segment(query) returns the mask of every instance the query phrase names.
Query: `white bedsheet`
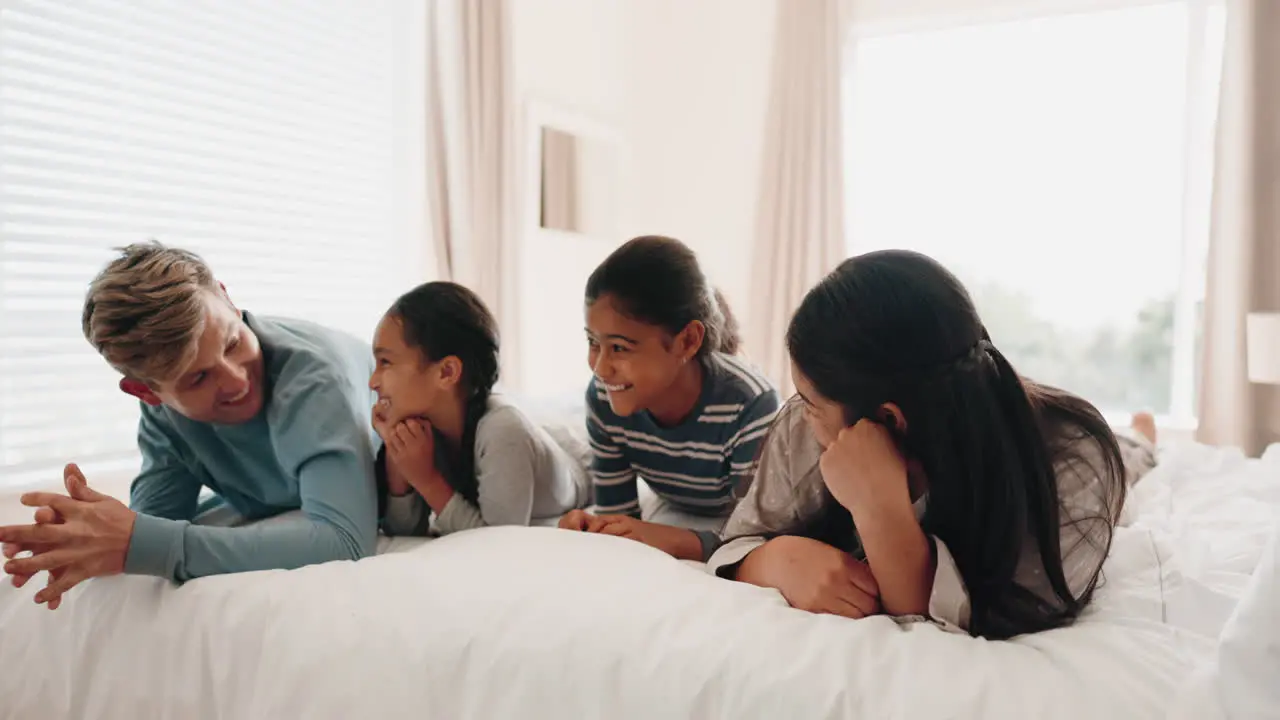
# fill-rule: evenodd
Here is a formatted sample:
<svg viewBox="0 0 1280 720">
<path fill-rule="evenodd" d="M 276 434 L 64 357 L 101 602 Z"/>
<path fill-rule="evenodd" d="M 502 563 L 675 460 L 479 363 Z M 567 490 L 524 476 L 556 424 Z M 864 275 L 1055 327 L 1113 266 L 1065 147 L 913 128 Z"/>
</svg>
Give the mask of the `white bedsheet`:
<svg viewBox="0 0 1280 720">
<path fill-rule="evenodd" d="M 901 626 L 886 618 L 852 621 L 791 610 L 775 591 L 722 581 L 630 541 L 541 528 L 495 528 L 429 541 L 383 541 L 384 555 L 361 562 L 203 579 L 178 588 L 153 578 L 121 577 L 93 581 L 69 595 L 62 609 L 51 613 L 31 603 L 40 578 L 22 590 L 0 587 L 0 716 L 7 718 L 543 717 L 696 718 L 860 717 L 1119 718 L 1161 717 L 1195 663 L 1208 656 L 1210 631 L 1221 619 L 1197 617 L 1197 602 L 1184 603 L 1182 622 L 1164 621 L 1192 586 L 1229 600 L 1258 561 L 1280 486 L 1274 467 L 1205 449 L 1172 455 L 1134 493 L 1136 521 L 1119 531 L 1095 605 L 1076 626 L 1000 644 L 947 634 L 928 624 Z"/>
</svg>

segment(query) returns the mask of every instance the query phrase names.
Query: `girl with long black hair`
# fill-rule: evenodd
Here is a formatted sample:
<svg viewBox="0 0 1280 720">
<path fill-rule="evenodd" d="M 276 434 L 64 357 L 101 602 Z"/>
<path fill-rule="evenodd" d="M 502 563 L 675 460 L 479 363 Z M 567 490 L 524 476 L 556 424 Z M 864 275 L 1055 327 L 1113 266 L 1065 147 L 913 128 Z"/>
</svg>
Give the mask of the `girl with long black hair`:
<svg viewBox="0 0 1280 720">
<path fill-rule="evenodd" d="M 877 614 L 929 617 L 943 625 L 994 639 L 1066 625 L 1089 604 L 1125 498 L 1126 480 L 1151 467 L 1151 453 L 1126 453 L 1100 413 L 1083 399 L 1021 378 L 993 343 L 959 279 L 929 257 L 906 251 L 881 251 L 848 259 L 808 293 L 792 319 L 787 338 L 797 396 L 780 412 L 763 449 L 754 483 L 724 529 L 725 542 L 708 562 L 718 575 L 778 589 L 794 607 L 855 617 Z"/>
</svg>

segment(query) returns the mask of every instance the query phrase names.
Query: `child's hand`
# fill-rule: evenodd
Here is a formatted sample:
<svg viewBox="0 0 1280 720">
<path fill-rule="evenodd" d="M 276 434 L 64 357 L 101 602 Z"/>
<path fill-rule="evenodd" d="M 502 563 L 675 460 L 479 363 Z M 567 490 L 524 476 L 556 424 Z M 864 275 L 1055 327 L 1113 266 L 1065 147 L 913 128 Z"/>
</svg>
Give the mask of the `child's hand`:
<svg viewBox="0 0 1280 720">
<path fill-rule="evenodd" d="M 601 522 L 597 532 L 604 534 L 632 539 L 653 546 L 654 542 L 647 542 L 646 539 L 652 540 L 653 533 L 648 530 L 650 524 L 628 515 L 603 515 L 598 518 Z"/>
<path fill-rule="evenodd" d="M 910 506 L 907 465 L 892 435 L 883 425 L 868 419 L 862 419 L 855 425 L 844 428 L 823 453 L 820 460 L 820 471 L 825 484 L 837 502 L 850 511 L 859 504 L 904 503 Z"/>
<path fill-rule="evenodd" d="M 702 560 L 702 544 L 697 535 L 691 531 L 683 528 L 647 522 L 627 515 L 610 515 L 599 518 L 605 522 L 598 533 L 631 539 L 662 551 L 678 559 L 693 560 Z"/>
<path fill-rule="evenodd" d="M 792 607 L 812 612 L 834 614 L 856 619 L 880 613 L 879 589 L 869 567 L 841 550 L 816 540 L 797 536 L 782 536 L 769 541 L 748 555 L 738 570 L 737 580 L 778 589 Z"/>
<path fill-rule="evenodd" d="M 561 518 L 558 524 L 559 528 L 628 538 L 660 550 L 678 559 L 701 560 L 702 544 L 697 535 L 691 531 L 675 527 L 646 522 L 627 515 L 595 515 L 582 510 L 572 510 Z"/>
<path fill-rule="evenodd" d="M 410 418 L 400 422 L 387 432 L 388 461 L 394 465 L 397 472 L 412 486 L 420 492 L 424 492 L 421 486 L 438 477 L 434 456 L 434 437 L 431 426 L 427 421 L 415 418 Z"/>
<path fill-rule="evenodd" d="M 558 523 L 558 527 L 562 529 L 595 533 L 600 531 L 607 522 L 606 516 L 599 516 L 580 509 L 575 509 L 565 514 Z"/>
</svg>

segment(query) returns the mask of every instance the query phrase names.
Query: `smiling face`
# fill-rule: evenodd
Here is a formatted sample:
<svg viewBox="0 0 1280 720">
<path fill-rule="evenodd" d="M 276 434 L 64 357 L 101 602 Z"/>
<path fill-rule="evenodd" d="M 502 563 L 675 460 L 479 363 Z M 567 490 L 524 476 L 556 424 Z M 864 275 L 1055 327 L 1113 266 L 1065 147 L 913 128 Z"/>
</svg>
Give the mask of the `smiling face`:
<svg viewBox="0 0 1280 720">
<path fill-rule="evenodd" d="M 675 384 L 683 366 L 695 357 L 702 340 L 701 323 L 692 323 L 673 338 L 661 327 L 632 319 L 620 312 L 612 295 L 604 294 L 585 308 L 589 367 L 606 390 L 612 410 L 620 416 L 626 416 L 661 404 L 662 397 Z"/>
<path fill-rule="evenodd" d="M 164 404 L 188 418 L 200 422 L 233 425 L 248 422 L 261 411 L 265 400 L 263 355 L 256 335 L 244 322 L 241 315 L 224 295 L 207 292 L 202 294 L 205 310 L 201 329 L 189 358 L 173 379 L 146 384 L 128 378 L 121 382 L 122 389 L 152 405 Z"/>
<path fill-rule="evenodd" d="M 458 358 L 450 356 L 435 362 L 429 361 L 421 350 L 405 343 L 402 319 L 390 314 L 383 317 L 376 330 L 374 341 L 375 369 L 369 380 L 369 388 L 377 393 L 378 403 L 374 410 L 376 420 L 394 425 L 410 417 L 431 417 L 443 402 L 453 402 L 461 367 Z"/>
</svg>

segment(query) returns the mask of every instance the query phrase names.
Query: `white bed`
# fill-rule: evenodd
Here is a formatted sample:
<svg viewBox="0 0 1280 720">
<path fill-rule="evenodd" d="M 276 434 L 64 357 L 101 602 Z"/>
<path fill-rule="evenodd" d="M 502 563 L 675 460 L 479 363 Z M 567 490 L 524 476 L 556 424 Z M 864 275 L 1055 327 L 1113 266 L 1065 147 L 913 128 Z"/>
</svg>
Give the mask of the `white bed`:
<svg viewBox="0 0 1280 720">
<path fill-rule="evenodd" d="M 1161 718 L 1180 685 L 1204 658 L 1260 555 L 1280 496 L 1280 456 L 1247 462 L 1232 452 L 1192 447 L 1173 452 L 1134 492 L 1130 526 L 1120 529 L 1095 606 L 1075 627 L 997 644 L 945 633 L 928 624 L 901 626 L 886 618 L 853 621 L 792 611 L 775 592 L 721 580 L 630 541 L 540 528 L 504 528 L 474 531 L 431 541 L 383 540 L 384 553 L 367 561 L 204 579 L 176 588 L 152 578 L 122 577 L 93 581 L 69 595 L 61 610 L 52 613 L 31 603 L 40 578 L 22 590 L 0 586 L 0 716 L 7 718 L 521 717 L 706 718 Z"/>
</svg>

